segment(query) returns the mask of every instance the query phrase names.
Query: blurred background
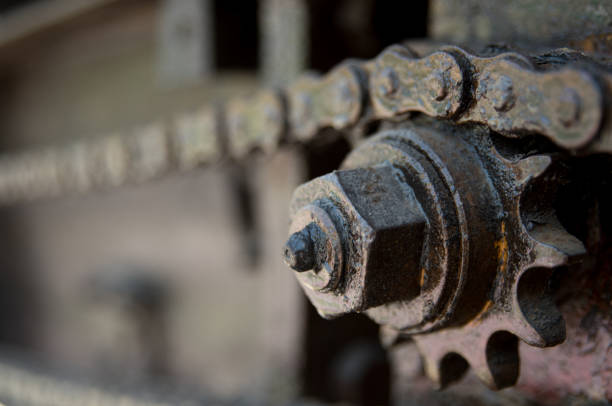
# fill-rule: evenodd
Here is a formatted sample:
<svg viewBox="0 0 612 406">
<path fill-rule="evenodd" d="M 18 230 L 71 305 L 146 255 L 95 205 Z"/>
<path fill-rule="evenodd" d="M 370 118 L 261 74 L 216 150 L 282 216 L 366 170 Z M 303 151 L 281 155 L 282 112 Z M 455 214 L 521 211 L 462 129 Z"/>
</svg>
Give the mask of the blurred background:
<svg viewBox="0 0 612 406">
<path fill-rule="evenodd" d="M 186 398 L 255 404 L 287 404 L 302 399 L 363 404 L 388 404 L 390 396 L 390 365 L 378 341 L 378 328 L 364 317 L 348 317 L 332 322 L 320 319 L 281 260 L 280 250 L 286 238 L 289 198 L 296 184 L 336 168 L 350 147 L 339 138 L 330 137 L 326 144 L 309 146 L 307 150 L 287 150 L 265 160 L 256 155 L 241 163 L 226 162 L 219 166 L 166 177 L 158 181 L 75 197 L 65 197 L 0 208 L 0 400 L 13 404 L 63 404 L 49 400 L 65 391 L 75 394 L 79 387 L 64 388 L 57 382 L 77 382 L 134 393 L 140 387 L 160 395 L 182 392 Z M 392 0 L 1 0 L 0 5 L 0 151 L 5 154 L 124 131 L 235 96 L 245 95 L 262 86 L 282 86 L 304 70 L 325 71 L 346 58 L 372 58 L 388 44 L 427 35 L 428 1 L 397 2 Z M 48 375 L 60 380 L 45 384 Z"/>
</svg>

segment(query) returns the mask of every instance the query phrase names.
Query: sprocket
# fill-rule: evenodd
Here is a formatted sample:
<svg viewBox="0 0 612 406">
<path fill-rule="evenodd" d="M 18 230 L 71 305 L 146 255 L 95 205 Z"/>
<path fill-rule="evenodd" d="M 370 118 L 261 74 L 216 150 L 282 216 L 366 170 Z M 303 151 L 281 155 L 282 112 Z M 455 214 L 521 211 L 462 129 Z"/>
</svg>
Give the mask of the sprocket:
<svg viewBox="0 0 612 406">
<path fill-rule="evenodd" d="M 496 146 L 494 132 L 475 126 L 456 126 L 441 122 L 415 119 L 408 124 L 396 124 L 369 139 L 348 155 L 340 170 L 309 182 L 296 190 L 291 207 L 292 222 L 303 226 L 315 222 L 322 210 L 334 229 L 333 238 L 327 238 L 324 232 L 313 237 L 312 245 L 324 248 L 305 253 L 313 257 L 311 269 L 300 269 L 299 278 L 305 291 L 322 316 L 330 318 L 350 312 L 364 312 L 383 327 L 387 337 L 412 337 L 423 357 L 426 373 L 442 387 L 459 378 L 470 365 L 489 387 L 496 389 L 514 385 L 519 375 L 518 338 L 532 346 L 545 347 L 558 344 L 565 339 L 564 321 L 547 290 L 547 282 L 553 268 L 564 265 L 585 252 L 582 243 L 562 228 L 550 204 L 559 175 L 549 169 L 559 157 L 553 153 L 515 151 L 509 153 Z M 332 276 L 336 282 L 333 289 L 317 289 L 304 281 L 323 274 Z M 285 253 L 305 254 L 295 246 L 289 240 Z M 322 266 L 340 255 L 343 259 L 331 268 Z"/>
</svg>

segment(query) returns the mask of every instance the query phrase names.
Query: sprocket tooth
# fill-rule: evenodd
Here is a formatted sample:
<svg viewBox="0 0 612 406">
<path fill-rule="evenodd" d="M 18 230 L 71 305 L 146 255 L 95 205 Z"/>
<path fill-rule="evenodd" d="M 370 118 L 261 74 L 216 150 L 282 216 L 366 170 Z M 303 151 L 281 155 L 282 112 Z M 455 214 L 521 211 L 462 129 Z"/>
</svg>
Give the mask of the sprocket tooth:
<svg viewBox="0 0 612 406">
<path fill-rule="evenodd" d="M 452 380 L 446 381 L 454 371 L 451 365 L 456 368 L 458 358 L 464 360 L 466 366 L 464 372 L 468 365 L 484 384 L 493 390 L 499 390 L 514 385 L 518 379 L 520 362 L 518 352 L 518 341 L 515 335 L 506 331 L 497 331 L 492 334 L 483 331 L 479 337 L 475 336 L 469 337 L 465 336 L 456 352 L 448 353 L 440 360 L 439 382 L 448 384 L 460 378 L 463 374 Z M 445 360 L 452 360 L 456 364 L 444 363 Z"/>
<path fill-rule="evenodd" d="M 553 297 L 548 291 L 548 282 L 553 271 L 551 268 L 539 267 L 532 267 L 522 271 L 513 291 L 512 315 L 508 318 L 512 326 L 512 331 L 523 341 L 530 345 L 540 347 L 547 347 L 557 345 L 564 341 L 566 335 L 564 318 L 556 306 Z"/>
<path fill-rule="evenodd" d="M 547 155 L 534 155 L 522 159 L 513 165 L 516 173 L 516 180 L 519 185 L 525 185 L 532 179 L 539 176 L 549 167 L 552 162 L 552 158 Z"/>
<path fill-rule="evenodd" d="M 483 383 L 493 390 L 499 390 L 514 385 L 518 379 L 519 371 L 518 341 L 515 335 L 505 331 L 498 331 L 489 336 L 485 334 L 481 337 L 489 337 L 486 341 L 472 336 L 473 341 L 463 339 L 461 344 L 457 343 L 452 347 L 456 347 L 442 351 L 443 356 L 424 355 L 424 364 L 427 375 L 442 389 L 462 378 L 469 366 Z M 451 336 L 446 338 L 452 340 Z"/>
<path fill-rule="evenodd" d="M 535 226 L 529 233 L 533 243 L 532 260 L 519 273 L 513 288 L 512 314 L 508 319 L 512 327 L 512 331 L 523 341 L 530 345 L 540 347 L 547 347 L 556 345 L 564 341 L 566 335 L 564 319 L 554 302 L 553 298 L 547 291 L 548 281 L 553 272 L 553 268 L 567 264 L 585 253 L 584 245 L 576 238 L 563 229 L 560 224 L 548 224 Z"/>
<path fill-rule="evenodd" d="M 483 383 L 493 390 L 498 390 L 515 384 L 519 374 L 518 338 L 513 334 L 507 331 L 498 330 L 500 324 L 497 317 L 482 319 L 480 327 L 481 331 L 477 333 L 469 330 L 471 326 L 466 326 L 450 330 L 442 331 L 425 336 L 415 336 L 415 341 L 423 357 L 423 362 L 426 374 L 441 389 L 462 378 L 469 366 Z"/>
<path fill-rule="evenodd" d="M 512 322 L 512 332 L 518 336 L 523 341 L 531 346 L 542 347 L 550 347 L 561 343 L 565 340 L 566 334 L 564 318 L 556 307 L 551 299 L 545 299 L 541 298 L 537 304 L 522 306 L 514 311 L 514 319 Z"/>
<path fill-rule="evenodd" d="M 444 384 L 441 373 L 439 360 L 430 356 L 425 353 L 420 349 L 423 361 L 423 365 L 425 373 L 429 379 L 433 382 L 437 389 L 444 389 L 448 384 Z"/>
<path fill-rule="evenodd" d="M 438 373 L 438 384 L 440 388 L 445 388 L 450 384 L 457 381 L 463 377 L 469 368 L 469 364 L 463 356 L 455 352 L 451 352 L 446 354 L 438 363 L 439 372 Z"/>
<path fill-rule="evenodd" d="M 379 330 L 379 339 L 381 343 L 384 348 L 390 348 L 401 341 L 402 339 L 400 331 L 388 325 L 382 325 Z"/>
<path fill-rule="evenodd" d="M 441 332 L 441 334 L 413 336 L 422 357 L 423 365 L 425 373 L 435 385 L 437 389 L 443 389 L 462 378 L 469 367 L 469 365 L 465 358 L 456 352 L 453 348 L 449 348 L 448 345 L 453 343 L 453 338 L 445 332 Z"/>
<path fill-rule="evenodd" d="M 469 364 L 463 356 L 455 352 L 449 352 L 439 359 L 426 356 L 423 356 L 423 365 L 426 374 L 435 385 L 436 389 L 441 390 L 458 381 L 463 377 L 469 368 Z"/>
<path fill-rule="evenodd" d="M 488 338 L 484 355 L 484 364 L 479 356 L 477 364 L 471 364 L 476 373 L 490 389 L 499 390 L 514 385 L 518 379 L 520 370 L 520 360 L 518 350 L 518 338 L 513 334 L 507 331 L 497 331 Z M 478 354 L 482 354 L 479 350 Z"/>
<path fill-rule="evenodd" d="M 568 264 L 571 261 L 578 258 L 586 253 L 585 248 L 581 241 L 566 231 L 561 225 L 555 224 L 545 224 L 535 226 L 528 232 L 534 242 L 533 254 L 533 259 L 528 267 L 543 267 L 550 268 Z"/>
</svg>

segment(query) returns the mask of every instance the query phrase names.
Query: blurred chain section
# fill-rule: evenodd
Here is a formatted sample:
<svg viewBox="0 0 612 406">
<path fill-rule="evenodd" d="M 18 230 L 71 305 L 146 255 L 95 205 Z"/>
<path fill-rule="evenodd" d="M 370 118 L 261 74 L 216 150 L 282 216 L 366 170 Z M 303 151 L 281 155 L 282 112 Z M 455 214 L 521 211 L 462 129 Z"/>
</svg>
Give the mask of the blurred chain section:
<svg viewBox="0 0 612 406">
<path fill-rule="evenodd" d="M 537 134 L 547 138 L 559 147 L 579 155 L 612 152 L 611 107 L 604 102 L 612 96 L 612 74 L 583 54 L 567 49 L 552 50 L 540 56 L 488 50 L 480 56 L 458 47 L 442 46 L 422 55 L 406 46 L 394 45 L 370 61 L 345 63 L 323 76 L 308 76 L 297 80 L 283 91 L 275 92 L 264 90 L 248 99 L 232 100 L 219 106 L 205 107 L 123 133 L 113 134 L 54 148 L 4 156 L 0 160 L 0 201 L 4 204 L 147 181 L 168 173 L 216 163 L 225 158 L 243 159 L 248 153 L 258 149 L 271 154 L 284 142 L 309 142 L 323 129 L 329 127 L 345 131 L 355 130 L 384 119 L 393 120 L 415 112 L 460 123 L 479 123 L 510 138 L 519 138 L 526 134 Z"/>
<path fill-rule="evenodd" d="M 26 368 L 3 363 L 0 367 L 0 391 L 3 395 L 3 399 L 7 404 L 32 405 L 60 405 L 64 406 L 71 405 L 113 405 L 136 406 L 167 406 L 176 404 L 172 401 L 158 401 L 141 396 L 129 396 L 125 394 L 108 391 L 87 384 L 64 380 L 56 376 L 51 377 Z"/>
<path fill-rule="evenodd" d="M 90 405 L 103 406 L 157 406 L 188 405 L 249 406 L 262 404 L 252 399 L 221 399 L 186 388 L 168 391 L 168 387 L 161 387 L 157 385 L 140 385 L 136 387 L 95 384 L 85 379 L 73 376 L 65 371 L 59 371 L 31 363 L 27 360 L 17 360 L 7 361 L 6 355 L 0 366 L 0 405 L 36 406 L 40 405 L 53 406 L 86 406 Z M 287 404 L 291 406 L 322 406 L 323 404 L 313 401 L 306 402 L 296 401 Z"/>
</svg>

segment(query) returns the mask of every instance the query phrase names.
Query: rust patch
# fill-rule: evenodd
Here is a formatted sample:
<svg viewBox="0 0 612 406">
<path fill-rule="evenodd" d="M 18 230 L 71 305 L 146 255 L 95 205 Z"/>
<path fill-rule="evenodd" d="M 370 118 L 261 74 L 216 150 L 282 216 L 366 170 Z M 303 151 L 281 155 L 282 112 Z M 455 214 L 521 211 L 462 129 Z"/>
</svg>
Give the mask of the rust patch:
<svg viewBox="0 0 612 406">
<path fill-rule="evenodd" d="M 497 250 L 498 264 L 498 270 L 503 273 L 507 272 L 509 251 L 508 250 L 508 243 L 506 235 L 506 229 L 505 222 L 502 220 L 500 229 L 502 237 L 494 243 Z"/>
<path fill-rule="evenodd" d="M 420 274 L 419 285 L 422 289 L 423 288 L 425 281 L 425 269 L 423 268 L 421 268 Z"/>
<path fill-rule="evenodd" d="M 469 324 L 472 325 L 476 325 L 481 323 L 484 319 L 484 314 L 485 314 L 491 309 L 493 305 L 493 301 L 489 299 L 485 304 L 483 308 Z"/>
<path fill-rule="evenodd" d="M 570 44 L 575 47 L 583 51 L 593 53 L 610 53 L 612 50 L 612 34 L 601 34 L 599 35 L 593 35 L 578 41 L 574 41 Z"/>
</svg>

